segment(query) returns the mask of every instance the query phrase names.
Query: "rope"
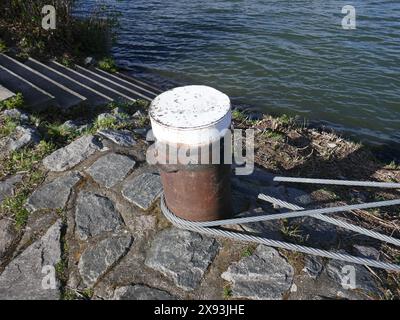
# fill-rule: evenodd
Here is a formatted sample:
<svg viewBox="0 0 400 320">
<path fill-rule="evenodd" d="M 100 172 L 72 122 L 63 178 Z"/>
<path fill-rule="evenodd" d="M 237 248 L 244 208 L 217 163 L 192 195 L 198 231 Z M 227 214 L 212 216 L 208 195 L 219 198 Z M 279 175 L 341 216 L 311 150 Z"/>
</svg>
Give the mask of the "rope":
<svg viewBox="0 0 400 320">
<path fill-rule="evenodd" d="M 194 222 L 182 219 L 173 214 L 166 205 L 164 195 L 161 196 L 161 209 L 166 218 L 174 225 L 179 228 L 188 230 L 212 236 L 224 237 L 239 241 L 252 242 L 263 244 L 269 246 L 303 253 L 318 256 L 339 260 L 351 263 L 359 264 L 389 270 L 400 272 L 400 266 L 394 264 L 363 258 L 353 256 L 345 254 L 337 253 L 305 246 L 274 240 L 237 232 L 224 230 L 219 228 L 202 227 L 203 222 Z"/>
<path fill-rule="evenodd" d="M 321 214 L 312 214 L 311 217 L 318 219 L 345 229 L 347 229 L 379 240 L 399 246 L 400 246 L 400 240 L 398 239 L 375 232 L 362 227 L 356 226 L 352 224 L 340 220 L 325 216 Z M 259 198 L 263 200 L 279 206 L 285 208 L 292 210 L 304 210 L 304 208 L 269 196 L 264 195 L 260 193 Z"/>
<path fill-rule="evenodd" d="M 376 188 L 385 188 L 400 189 L 400 183 L 388 183 L 380 182 L 358 181 L 341 180 L 321 179 L 300 178 L 292 177 L 274 177 L 272 181 L 281 182 L 297 183 L 314 184 L 334 185 L 347 186 L 373 187 Z"/>
<path fill-rule="evenodd" d="M 228 225 L 241 224 L 282 219 L 308 216 L 366 236 L 371 237 L 389 243 L 400 246 L 400 240 L 393 237 L 387 236 L 331 217 L 325 216 L 328 214 L 354 210 L 375 208 L 389 206 L 400 205 L 400 199 L 360 204 L 335 207 L 306 210 L 304 208 L 276 198 L 262 194 L 259 194 L 258 198 L 268 202 L 293 211 L 291 212 L 234 218 L 215 221 L 197 222 L 189 221 L 178 217 L 169 210 L 166 204 L 164 195 L 161 196 L 161 209 L 166 218 L 174 225 L 180 228 L 189 230 L 208 235 L 220 237 L 225 237 L 236 240 L 263 244 L 269 246 L 343 261 L 358 264 L 394 271 L 400 272 L 400 265 L 393 264 L 329 251 L 265 238 L 222 229 L 221 226 Z M 326 184 L 335 185 L 387 188 L 400 188 L 400 183 L 391 183 L 352 181 L 320 179 L 315 179 L 284 177 L 275 177 L 273 181 L 300 183 Z M 245 212 L 240 215 L 249 214 L 253 212 Z"/>
</svg>

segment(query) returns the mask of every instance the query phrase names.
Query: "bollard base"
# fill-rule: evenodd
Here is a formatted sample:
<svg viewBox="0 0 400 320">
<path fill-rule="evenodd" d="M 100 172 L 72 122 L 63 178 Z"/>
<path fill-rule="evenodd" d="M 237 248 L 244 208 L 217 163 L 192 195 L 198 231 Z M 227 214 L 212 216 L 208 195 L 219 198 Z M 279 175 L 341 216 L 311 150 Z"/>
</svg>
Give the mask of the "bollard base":
<svg viewBox="0 0 400 320">
<path fill-rule="evenodd" d="M 161 170 L 161 177 L 164 188 L 164 193 L 167 206 L 175 215 L 183 219 L 193 221 L 209 221 L 229 218 L 233 216 L 230 179 L 231 169 L 231 165 L 208 165 L 206 166 L 199 166 L 195 169 L 182 169 L 174 171 Z"/>
</svg>

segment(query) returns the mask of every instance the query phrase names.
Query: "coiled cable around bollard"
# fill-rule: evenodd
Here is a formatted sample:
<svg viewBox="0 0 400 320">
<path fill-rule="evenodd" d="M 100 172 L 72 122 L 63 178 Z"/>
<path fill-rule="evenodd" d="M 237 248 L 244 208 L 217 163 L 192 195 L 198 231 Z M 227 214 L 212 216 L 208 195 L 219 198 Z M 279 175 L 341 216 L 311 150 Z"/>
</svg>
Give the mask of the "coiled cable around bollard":
<svg viewBox="0 0 400 320">
<path fill-rule="evenodd" d="M 195 222 L 182 219 L 169 210 L 166 204 L 164 195 L 161 196 L 161 209 L 166 218 L 174 225 L 179 228 L 193 231 L 212 236 L 229 238 L 235 240 L 258 243 L 273 247 L 309 254 L 377 268 L 393 271 L 400 272 L 400 265 L 339 253 L 281 241 L 266 238 L 229 230 L 223 229 L 222 226 L 275 220 L 286 218 L 301 217 L 305 216 L 312 217 L 348 230 L 389 243 L 400 246 L 400 239 L 385 235 L 336 219 L 326 216 L 326 214 L 348 211 L 359 209 L 365 209 L 389 206 L 400 205 L 400 199 L 352 205 L 306 210 L 299 206 L 263 194 L 259 194 L 260 199 L 287 209 L 293 210 L 291 212 L 244 217 L 242 212 L 241 217 L 222 220 L 202 222 Z M 357 182 L 357 186 L 367 186 L 382 187 L 378 184 L 367 182 Z M 309 178 L 306 183 L 323 183 L 328 180 L 320 180 L 313 182 Z M 337 184 L 341 184 L 351 185 L 351 181 L 339 181 Z M 393 184 L 390 187 L 400 188 L 400 184 Z M 293 178 L 291 182 L 300 182 Z M 333 180 L 328 184 L 336 184 Z"/>
</svg>

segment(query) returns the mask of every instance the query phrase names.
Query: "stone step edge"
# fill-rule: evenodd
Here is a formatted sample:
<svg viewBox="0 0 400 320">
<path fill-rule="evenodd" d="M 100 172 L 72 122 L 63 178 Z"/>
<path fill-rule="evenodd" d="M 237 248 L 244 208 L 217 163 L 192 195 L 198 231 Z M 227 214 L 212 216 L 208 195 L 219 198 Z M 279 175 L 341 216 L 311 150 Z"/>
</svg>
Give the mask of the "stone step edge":
<svg viewBox="0 0 400 320">
<path fill-rule="evenodd" d="M 108 77 L 115 79 L 119 81 L 127 84 L 134 87 L 146 92 L 154 96 L 157 96 L 158 94 L 138 85 L 128 81 L 122 78 L 118 77 L 113 74 L 107 72 L 98 68 L 95 68 L 96 71 Z"/>
<path fill-rule="evenodd" d="M 118 91 L 108 87 L 105 85 L 87 76 L 82 74 L 75 70 L 65 66 L 54 60 L 51 60 L 51 62 L 62 68 L 63 68 L 79 76 L 84 78 L 89 81 L 94 83 L 99 86 L 108 90 L 130 101 L 131 101 L 135 102 L 136 100 Z"/>
<path fill-rule="evenodd" d="M 0 54 L 0 56 L 4 57 L 9 60 L 18 65 L 24 68 L 29 72 L 34 74 L 42 78 L 56 86 L 74 96 L 82 100 L 81 102 L 85 102 L 87 99 L 83 96 L 64 86 L 56 81 L 55 81 L 51 79 L 39 72 L 14 59 L 4 54 Z"/>
<path fill-rule="evenodd" d="M 114 100 L 106 95 L 97 91 L 94 89 L 85 85 L 86 84 L 81 83 L 66 75 L 46 65 L 35 59 L 30 57 L 28 60 L 31 61 L 36 64 L 40 65 L 41 67 L 45 68 L 54 73 L 62 77 L 67 79 L 72 82 L 102 97 L 111 102 L 115 101 Z"/>
<path fill-rule="evenodd" d="M 114 73 L 120 77 L 118 78 L 125 79 L 129 82 L 136 82 L 144 86 L 149 88 L 154 91 L 157 95 L 161 94 L 163 92 L 162 90 L 151 85 L 143 81 L 139 80 L 138 79 L 125 74 L 121 72 Z"/>
<path fill-rule="evenodd" d="M 141 97 L 147 100 L 152 101 L 153 99 L 140 93 L 136 91 L 123 86 L 107 78 L 88 69 L 82 67 L 78 65 L 76 65 L 77 68 L 81 70 L 85 71 L 94 76 L 101 78 L 101 79 L 114 85 L 132 93 Z"/>
<path fill-rule="evenodd" d="M 26 83 L 28 86 L 32 87 L 36 90 L 45 95 L 49 97 L 50 100 L 55 100 L 55 97 L 51 94 L 44 90 L 27 80 L 21 76 L 17 74 L 12 71 L 1 65 L 0 64 L 0 69 L 3 70 L 19 80 Z"/>
</svg>

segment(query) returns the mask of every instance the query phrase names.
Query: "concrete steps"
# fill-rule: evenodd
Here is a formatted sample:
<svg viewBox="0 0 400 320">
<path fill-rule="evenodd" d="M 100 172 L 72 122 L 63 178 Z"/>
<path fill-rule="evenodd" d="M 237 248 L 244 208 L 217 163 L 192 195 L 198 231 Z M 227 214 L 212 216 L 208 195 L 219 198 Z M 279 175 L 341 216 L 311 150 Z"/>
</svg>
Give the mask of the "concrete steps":
<svg viewBox="0 0 400 320">
<path fill-rule="evenodd" d="M 64 73 L 73 79 L 99 92 L 101 92 L 112 98 L 113 100 L 118 101 L 124 100 L 127 101 L 134 101 L 136 100 L 118 91 L 113 89 L 102 83 L 74 69 L 65 66 L 55 61 L 50 61 L 47 65 L 54 69 Z"/>
<path fill-rule="evenodd" d="M 115 73 L 115 75 L 116 76 L 117 76 L 122 80 L 124 80 L 128 82 L 129 83 L 135 84 L 152 92 L 157 96 L 158 95 L 162 93 L 163 91 L 141 80 L 136 79 L 123 73 L 119 72 Z M 100 69 L 95 68 L 98 70 Z"/>
<path fill-rule="evenodd" d="M 80 95 L 62 84 L 55 81 L 49 78 L 41 73 L 6 55 L 0 53 L 0 65 L 4 66 L 8 69 L 41 88 L 50 94 L 55 97 L 58 105 L 61 109 L 66 110 L 70 109 L 70 108 L 81 104 L 85 102 L 86 98 Z"/>
<path fill-rule="evenodd" d="M 137 90 L 132 89 L 122 85 L 114 81 L 108 77 L 97 73 L 91 70 L 83 68 L 83 67 L 77 65 L 76 70 L 80 72 L 82 74 L 102 84 L 107 87 L 117 91 L 124 95 L 126 97 L 133 101 L 138 99 L 142 99 L 151 100 L 153 99 L 147 95 L 141 93 Z"/>
<path fill-rule="evenodd" d="M 151 87 L 143 82 L 133 81 L 128 81 L 124 79 L 113 74 L 108 73 L 98 68 L 92 68 L 91 71 L 104 78 L 118 85 L 126 88 L 132 90 L 132 92 L 138 92 L 146 97 L 146 99 L 152 100 L 153 99 L 162 92 L 160 90 L 160 92 L 156 89 Z"/>
<path fill-rule="evenodd" d="M 4 99 L 16 93 L 21 92 L 28 107 L 34 108 L 39 111 L 44 108 L 53 107 L 65 110 L 78 106 L 94 107 L 116 101 L 135 101 L 140 98 L 151 102 L 161 91 L 153 86 L 141 81 L 120 73 L 111 74 L 97 68 L 88 69 L 80 66 L 67 67 L 55 61 L 43 62 L 30 58 L 23 63 L 14 58 L 4 54 L 0 54 L 0 99 Z"/>
<path fill-rule="evenodd" d="M 0 84 L 1 84 L 14 92 L 18 92 L 23 94 L 24 99 L 26 106 L 35 110 L 40 111 L 47 108 L 54 107 L 58 107 L 58 103 L 56 102 L 55 97 L 43 90 L 27 80 L 4 67 L 0 65 Z"/>
<path fill-rule="evenodd" d="M 0 102 L 1 102 L 10 98 L 14 96 L 15 96 L 15 94 L 6 88 L 0 85 Z"/>
<path fill-rule="evenodd" d="M 66 87 L 67 87 L 82 96 L 86 98 L 86 102 L 88 105 L 95 106 L 103 105 L 113 101 L 111 97 L 99 92 L 92 88 L 86 85 L 75 80 L 67 75 L 44 64 L 32 58 L 28 58 L 30 59 L 24 64 L 39 72 L 58 83 L 62 83 Z"/>
</svg>

